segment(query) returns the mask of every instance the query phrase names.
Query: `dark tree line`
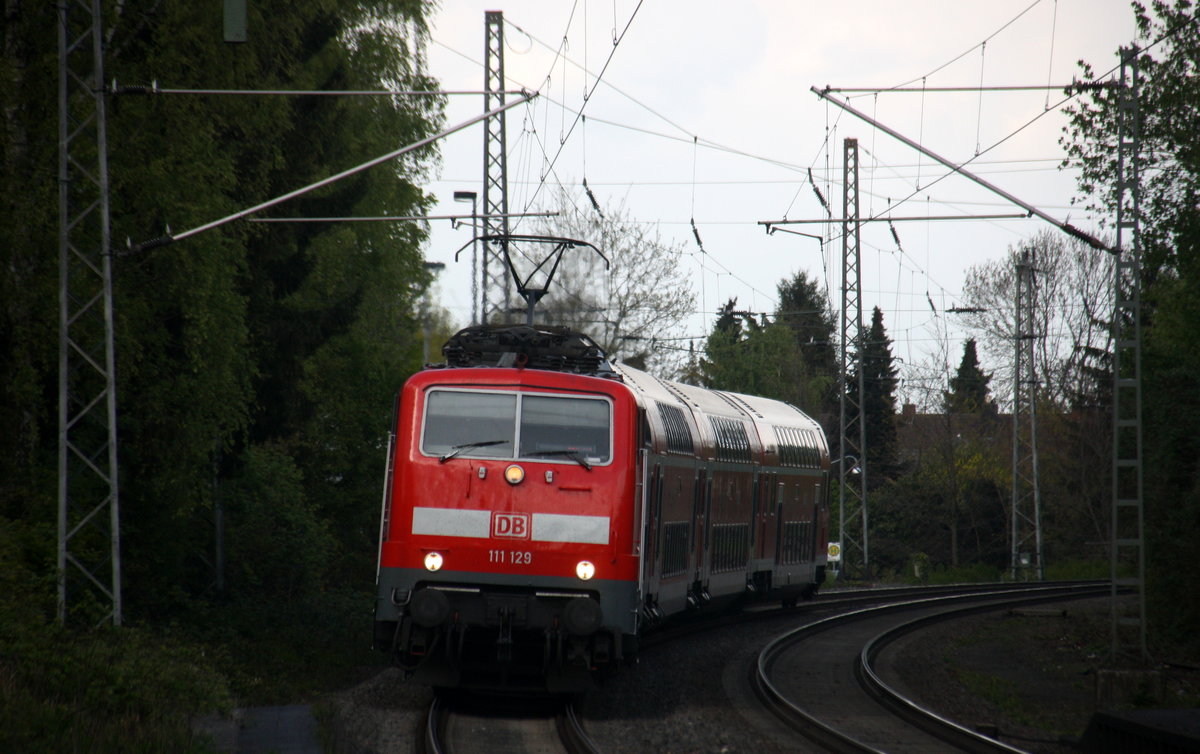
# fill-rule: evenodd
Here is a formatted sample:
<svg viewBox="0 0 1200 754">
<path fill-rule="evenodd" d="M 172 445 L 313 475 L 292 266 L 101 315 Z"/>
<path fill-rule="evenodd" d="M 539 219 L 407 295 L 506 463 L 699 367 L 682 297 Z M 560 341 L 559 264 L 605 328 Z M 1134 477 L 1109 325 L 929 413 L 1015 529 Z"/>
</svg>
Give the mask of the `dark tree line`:
<svg viewBox="0 0 1200 754">
<path fill-rule="evenodd" d="M 1194 626 L 1200 623 L 1200 608 L 1193 596 L 1200 591 L 1200 571 L 1195 554 L 1200 548 L 1200 385 L 1200 349 L 1195 338 L 1200 326 L 1200 153 L 1195 129 L 1200 119 L 1200 22 L 1193 2 L 1157 0 L 1133 6 L 1139 34 L 1137 56 L 1142 78 L 1139 95 L 1141 154 L 1142 325 L 1143 329 L 1142 396 L 1143 400 L 1147 574 L 1152 629 L 1195 640 Z M 1091 91 L 1067 111 L 1071 122 L 1063 139 L 1069 158 L 1082 165 L 1078 189 L 1084 202 L 1098 208 L 1115 207 L 1117 166 L 1117 124 L 1121 121 L 1117 91 Z M 1110 66 L 1082 64 L 1082 75 L 1090 77 Z"/>
<path fill-rule="evenodd" d="M 131 619 L 168 620 L 208 599 L 278 605 L 278 617 L 329 586 L 369 585 L 377 532 L 378 494 L 392 395 L 421 358 L 415 304 L 428 283 L 420 249 L 427 232 L 422 223 L 262 224 L 238 222 L 169 246 L 115 258 L 115 315 L 125 604 Z M 107 98 L 113 239 L 145 240 L 221 218 L 434 134 L 442 123 L 442 98 L 117 95 Z M 24 566 L 52 583 L 57 457 L 57 67 L 54 4 L 15 3 L 5 20 L 0 228 L 0 342 L 4 365 L 0 394 L 0 528 L 18 537 Z M 221 4 L 132 1 L 105 5 L 107 79 L 181 89 L 437 89 L 424 69 L 425 3 L 361 1 L 249 3 L 249 41 L 232 46 L 222 41 Z M 282 216 L 421 215 L 431 202 L 418 186 L 436 158 L 432 146 L 272 209 Z M 213 509 L 218 501 L 226 508 L 226 593 L 215 593 Z"/>
</svg>

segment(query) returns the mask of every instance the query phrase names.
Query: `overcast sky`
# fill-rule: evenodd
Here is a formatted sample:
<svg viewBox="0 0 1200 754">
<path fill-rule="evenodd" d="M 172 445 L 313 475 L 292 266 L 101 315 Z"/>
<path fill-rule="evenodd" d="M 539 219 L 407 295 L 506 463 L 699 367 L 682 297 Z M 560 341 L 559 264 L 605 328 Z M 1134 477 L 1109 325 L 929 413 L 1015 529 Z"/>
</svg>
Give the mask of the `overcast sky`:
<svg viewBox="0 0 1200 754">
<path fill-rule="evenodd" d="M 1134 25 L 1129 3 L 1118 0 L 937 0 L 809 2 L 656 0 L 489 2 L 446 0 L 433 19 L 430 69 L 446 90 L 482 89 L 485 12 L 500 9 L 505 17 L 505 66 L 510 88 L 541 92 L 535 103 L 508 111 L 510 212 L 529 209 L 542 173 L 564 142 L 538 200 L 554 195 L 553 183 L 578 186 L 585 178 L 602 205 L 624 202 L 634 218 L 653 224 L 688 251 L 682 270 L 698 294 L 698 311 L 684 323 L 684 335 L 705 338 L 720 304 L 735 296 L 741 309 L 772 312 L 777 282 L 803 268 L 826 284 L 837 307 L 840 293 L 841 244 L 779 233 L 768 237 L 759 221 L 826 217 L 806 174 L 810 167 L 835 216 L 841 216 L 843 140 L 859 139 L 861 212 L 874 215 L 907 197 L 894 216 L 1021 213 L 1001 198 L 957 175 L 933 184 L 948 170 L 812 93 L 810 87 L 852 88 L 1062 85 L 1080 73 L 1076 61 L 1087 60 L 1101 73 L 1117 65 L 1116 49 L 1133 41 Z M 1023 92 L 835 94 L 876 120 L 957 163 L 975 158 L 968 168 L 1032 205 L 1091 232 L 1096 221 L 1072 205 L 1075 173 L 1057 169 L 1063 153 L 1058 141 L 1066 119 L 1051 107 L 1064 98 L 1061 90 Z M 881 307 L 897 358 L 914 370 L 947 345 L 952 369 L 958 363 L 963 335 L 945 309 L 958 304 L 963 275 L 968 266 L 1002 258 L 1008 248 L 1048 226 L 1038 219 L 894 222 L 899 248 L 887 223 L 866 224 L 862 231 L 862 294 L 866 324 L 873 306 Z M 483 131 L 478 125 L 441 141 L 442 167 L 426 189 L 442 201 L 433 214 L 464 212 L 451 198 L 455 190 L 482 192 Z M 441 302 L 464 327 L 471 316 L 469 254 L 454 263 L 453 252 L 471 239 L 469 229 L 435 221 L 427 260 L 447 263 L 438 288 Z M 463 121 L 482 112 L 482 95 L 451 97 L 446 123 Z M 822 224 L 789 227 L 829 238 L 830 228 Z M 701 254 L 690 228 L 693 217 L 705 248 Z M 588 120 L 571 128 L 581 107 Z"/>
</svg>

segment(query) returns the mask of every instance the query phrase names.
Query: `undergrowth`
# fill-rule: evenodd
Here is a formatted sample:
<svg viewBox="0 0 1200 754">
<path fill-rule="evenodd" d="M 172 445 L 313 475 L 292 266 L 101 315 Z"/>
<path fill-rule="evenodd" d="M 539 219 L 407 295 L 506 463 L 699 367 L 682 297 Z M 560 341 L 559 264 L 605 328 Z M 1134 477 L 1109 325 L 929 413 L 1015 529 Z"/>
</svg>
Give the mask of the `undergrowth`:
<svg viewBox="0 0 1200 754">
<path fill-rule="evenodd" d="M 306 701 L 359 679 L 366 667 L 382 664 L 383 658 L 370 650 L 370 595 L 360 590 L 328 590 L 283 604 L 194 602 L 187 610 L 176 612 L 169 621 L 149 621 L 127 616 L 124 627 L 87 628 L 70 620 L 65 628 L 55 620 L 55 583 L 42 547 L 29 547 L 29 542 L 46 536 L 0 518 L 0 752 L 209 752 L 209 739 L 192 733 L 192 720 L 198 715 L 228 715 L 234 707 Z"/>
</svg>

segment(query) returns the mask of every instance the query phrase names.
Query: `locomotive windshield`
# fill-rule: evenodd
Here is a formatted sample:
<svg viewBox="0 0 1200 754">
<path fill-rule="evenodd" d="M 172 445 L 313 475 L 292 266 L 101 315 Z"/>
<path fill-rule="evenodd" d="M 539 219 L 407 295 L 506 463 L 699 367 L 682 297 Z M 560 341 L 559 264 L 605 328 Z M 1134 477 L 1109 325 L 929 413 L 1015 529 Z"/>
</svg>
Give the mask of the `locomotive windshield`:
<svg viewBox="0 0 1200 754">
<path fill-rule="evenodd" d="M 467 456 L 508 459 L 519 458 L 587 465 L 608 463 L 611 457 L 611 408 L 608 401 L 598 398 L 572 397 L 501 392 L 434 390 L 427 395 L 421 450 L 426 455 L 447 459 L 457 456 Z"/>
</svg>

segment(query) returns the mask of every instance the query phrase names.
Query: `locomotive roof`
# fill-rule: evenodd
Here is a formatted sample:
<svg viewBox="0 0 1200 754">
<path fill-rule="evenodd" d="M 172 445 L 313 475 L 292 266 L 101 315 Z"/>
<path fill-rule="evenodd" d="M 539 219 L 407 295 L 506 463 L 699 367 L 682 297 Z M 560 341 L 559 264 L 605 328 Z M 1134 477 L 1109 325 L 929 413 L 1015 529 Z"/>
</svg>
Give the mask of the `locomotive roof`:
<svg viewBox="0 0 1200 754">
<path fill-rule="evenodd" d="M 460 330 L 447 341 L 442 350 L 448 367 L 512 367 L 538 369 L 613 378 L 618 377 L 604 351 L 590 337 L 566 327 L 546 325 L 479 325 Z"/>
</svg>

